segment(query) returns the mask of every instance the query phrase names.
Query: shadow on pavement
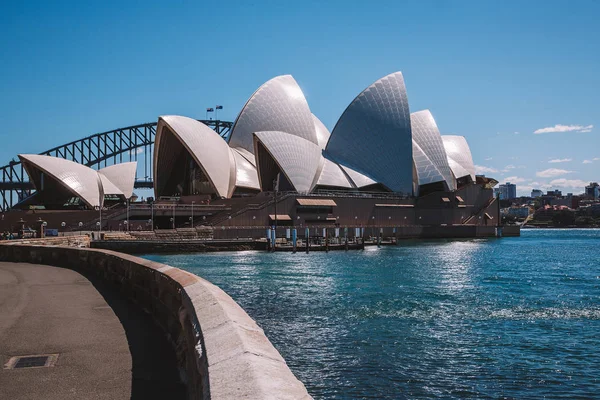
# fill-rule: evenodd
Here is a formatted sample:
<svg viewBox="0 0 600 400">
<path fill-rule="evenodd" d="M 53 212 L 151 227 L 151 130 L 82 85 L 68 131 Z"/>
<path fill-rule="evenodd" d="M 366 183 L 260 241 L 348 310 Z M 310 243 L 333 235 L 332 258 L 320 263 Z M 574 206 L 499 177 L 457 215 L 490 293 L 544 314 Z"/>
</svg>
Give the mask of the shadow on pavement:
<svg viewBox="0 0 600 400">
<path fill-rule="evenodd" d="M 155 324 L 151 317 L 138 306 L 125 298 L 112 286 L 93 275 L 78 271 L 88 279 L 96 289 L 100 293 L 119 319 L 125 331 L 132 358 L 132 378 L 131 399 L 186 399 L 186 388 L 180 379 L 175 352 L 161 328 Z"/>
</svg>

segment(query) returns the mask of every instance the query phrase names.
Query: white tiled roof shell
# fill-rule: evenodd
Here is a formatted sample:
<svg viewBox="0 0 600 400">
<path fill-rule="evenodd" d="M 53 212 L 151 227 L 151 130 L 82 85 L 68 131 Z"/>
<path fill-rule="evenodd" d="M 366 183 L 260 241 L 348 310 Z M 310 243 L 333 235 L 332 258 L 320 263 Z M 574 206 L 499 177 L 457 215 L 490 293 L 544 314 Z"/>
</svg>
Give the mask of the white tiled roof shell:
<svg viewBox="0 0 600 400">
<path fill-rule="evenodd" d="M 255 141 L 260 141 L 276 162 L 289 181 L 294 187 L 297 192 L 303 193 L 307 193 L 311 191 L 316 180 L 318 169 L 320 164 L 321 150 L 318 145 L 313 142 L 300 137 L 283 132 L 271 131 L 264 132 L 255 132 Z"/>
<path fill-rule="evenodd" d="M 245 158 L 242 154 L 237 148 L 232 148 L 234 149 L 230 149 L 232 154 L 234 158 L 236 170 L 236 177 L 235 186 L 247 188 L 260 190 L 260 185 L 256 167 Z"/>
<path fill-rule="evenodd" d="M 230 136 L 229 145 L 233 147 L 241 147 L 254 154 L 253 133 L 263 131 L 281 131 L 307 140 L 315 144 L 318 144 L 313 118 L 303 93 L 297 83 L 291 75 L 282 75 L 268 81 L 260 87 L 250 98 L 242 109 L 235 122 Z"/>
<path fill-rule="evenodd" d="M 65 188 L 78 197 L 91 208 L 102 206 L 104 195 L 98 173 L 94 170 L 86 166 L 66 159 L 42 155 L 25 154 L 18 157 L 25 163 L 30 163 L 34 166 L 52 177 L 62 184 Z"/>
<path fill-rule="evenodd" d="M 249 162 L 254 166 L 256 167 L 256 158 L 254 154 L 243 148 L 239 147 L 235 147 L 234 149 L 240 154 Z"/>
<path fill-rule="evenodd" d="M 353 188 L 352 183 L 348 179 L 346 175 L 338 164 L 330 160 L 323 158 L 324 164 L 320 175 L 318 180 L 317 185 L 326 186 L 338 187 L 343 188 Z"/>
<path fill-rule="evenodd" d="M 119 188 L 126 199 L 132 198 L 137 168 L 137 162 L 133 162 L 129 162 L 112 165 L 99 170 L 98 172 L 106 177 L 118 188 Z M 105 191 L 105 194 L 111 194 Z"/>
<path fill-rule="evenodd" d="M 470 149 L 465 137 L 456 135 L 443 135 L 442 138 L 448 159 L 454 161 L 462 167 L 467 173 L 455 171 L 455 176 L 458 178 L 469 175 L 470 175 L 474 182 L 476 178 L 475 168 Z"/>
<path fill-rule="evenodd" d="M 371 85 L 356 97 L 343 113 L 332 132 L 326 150 L 329 157 L 340 164 L 351 168 L 376 180 L 395 192 L 412 193 L 412 150 L 409 106 L 404 81 L 401 72 L 396 72 L 380 79 Z"/>
<path fill-rule="evenodd" d="M 355 188 L 361 188 L 378 183 L 376 181 L 361 173 L 349 167 L 343 165 L 339 165 L 350 178 Z M 412 177 L 412 170 L 411 175 Z"/>
<path fill-rule="evenodd" d="M 169 126 L 177 138 L 192 156 L 198 165 L 202 168 L 219 197 L 230 197 L 234 189 L 235 177 L 233 156 L 227 143 L 213 130 L 204 124 L 194 119 L 181 116 L 163 116 L 159 118 L 155 142 L 154 161 L 154 177 L 156 181 L 160 176 L 157 172 L 158 160 L 161 156 L 160 141 L 162 135 L 169 134 L 169 130 L 164 129 L 165 125 Z"/>
<path fill-rule="evenodd" d="M 434 163 L 426 154 L 417 143 L 413 139 L 413 157 L 415 165 L 418 181 L 418 185 L 423 185 L 438 182 L 444 182 L 445 178 L 436 167 Z"/>
<path fill-rule="evenodd" d="M 449 165 L 441 136 L 435 121 L 429 110 L 424 110 L 411 114 L 412 139 L 418 145 L 423 152 L 432 163 L 447 184 L 449 190 L 456 190 L 456 182 Z M 419 166 L 417 163 L 417 173 L 421 176 L 418 170 Z"/>
<path fill-rule="evenodd" d="M 330 132 L 329 131 L 323 123 L 313 114 L 312 116 L 313 116 L 315 127 L 318 144 L 320 148 L 324 150 L 326 146 L 330 136 Z"/>
<path fill-rule="evenodd" d="M 102 186 L 104 195 L 109 195 L 124 196 L 124 195 L 121 189 L 120 189 L 113 183 L 104 175 L 100 173 L 98 173 Z"/>
<path fill-rule="evenodd" d="M 453 174 L 457 179 L 463 177 L 470 176 L 469 172 L 463 168 L 460 164 L 452 159 L 452 158 L 448 157 L 448 162 Z"/>
</svg>

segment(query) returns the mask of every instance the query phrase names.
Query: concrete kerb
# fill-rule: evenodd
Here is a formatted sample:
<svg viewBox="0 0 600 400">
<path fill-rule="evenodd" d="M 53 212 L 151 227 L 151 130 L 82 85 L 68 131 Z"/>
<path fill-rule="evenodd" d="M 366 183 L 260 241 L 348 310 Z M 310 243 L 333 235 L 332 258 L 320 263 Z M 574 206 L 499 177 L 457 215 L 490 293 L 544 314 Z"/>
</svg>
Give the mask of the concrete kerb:
<svg viewBox="0 0 600 400">
<path fill-rule="evenodd" d="M 167 334 L 175 349 L 178 358 L 182 380 L 187 384 L 189 399 L 220 399 L 243 398 L 280 399 L 301 399 L 310 398 L 303 384 L 294 376 L 279 353 L 265 336 L 263 331 L 230 296 L 213 284 L 188 272 L 162 264 L 129 255 L 107 250 L 18 244 L 0 245 L 0 261 L 25 262 L 60 266 L 93 274 L 117 286 L 122 293 L 138 304 L 149 313 Z"/>
</svg>

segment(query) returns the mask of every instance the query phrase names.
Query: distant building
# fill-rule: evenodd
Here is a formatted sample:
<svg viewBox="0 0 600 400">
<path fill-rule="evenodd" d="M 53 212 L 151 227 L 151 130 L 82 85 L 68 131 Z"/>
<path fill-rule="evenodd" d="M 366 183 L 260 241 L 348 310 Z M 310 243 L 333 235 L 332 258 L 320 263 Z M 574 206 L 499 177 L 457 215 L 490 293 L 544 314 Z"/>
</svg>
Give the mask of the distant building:
<svg viewBox="0 0 600 400">
<path fill-rule="evenodd" d="M 562 197 L 562 191 L 558 190 L 554 190 L 552 191 L 547 191 L 547 196 L 552 197 Z"/>
<path fill-rule="evenodd" d="M 513 199 L 517 197 L 516 192 L 516 185 L 509 182 L 504 183 L 506 184 L 501 184 L 499 185 L 497 193 L 498 193 L 501 200 L 509 200 Z"/>
<path fill-rule="evenodd" d="M 591 182 L 590 185 L 586 186 L 585 189 L 585 193 L 587 197 L 596 200 L 598 200 L 600 196 L 600 185 L 596 182 Z"/>
<path fill-rule="evenodd" d="M 533 189 L 531 192 L 531 197 L 533 198 L 537 198 L 543 196 L 543 191 L 538 189 Z"/>
</svg>

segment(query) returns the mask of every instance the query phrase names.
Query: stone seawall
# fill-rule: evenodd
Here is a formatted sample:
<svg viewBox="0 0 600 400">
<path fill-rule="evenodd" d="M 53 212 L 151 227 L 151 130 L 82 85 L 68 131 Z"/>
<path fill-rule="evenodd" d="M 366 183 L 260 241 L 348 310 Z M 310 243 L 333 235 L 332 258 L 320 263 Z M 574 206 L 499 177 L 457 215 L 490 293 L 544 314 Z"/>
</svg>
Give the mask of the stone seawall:
<svg viewBox="0 0 600 400">
<path fill-rule="evenodd" d="M 118 251 L 133 254 L 168 253 L 212 252 L 221 251 L 267 250 L 267 243 L 249 240 L 245 241 L 240 241 L 233 239 L 228 241 L 215 241 L 189 240 L 185 241 L 137 240 L 116 240 L 92 241 L 90 247 L 94 248 Z"/>
<path fill-rule="evenodd" d="M 211 283 L 195 275 L 179 269 L 133 256 L 107 250 L 30 245 L 19 243 L 0 244 L 0 261 L 54 265 L 96 275 L 119 288 L 120 292 L 147 311 L 168 336 L 176 350 L 181 376 L 188 389 L 188 398 L 193 399 L 230 399 L 237 398 L 284 399 L 299 399 L 310 398 L 303 384 L 294 376 L 281 356 L 265 336 L 263 331 L 230 296 Z"/>
</svg>

